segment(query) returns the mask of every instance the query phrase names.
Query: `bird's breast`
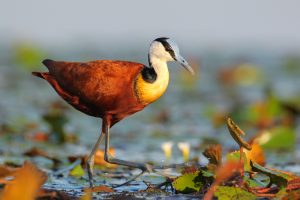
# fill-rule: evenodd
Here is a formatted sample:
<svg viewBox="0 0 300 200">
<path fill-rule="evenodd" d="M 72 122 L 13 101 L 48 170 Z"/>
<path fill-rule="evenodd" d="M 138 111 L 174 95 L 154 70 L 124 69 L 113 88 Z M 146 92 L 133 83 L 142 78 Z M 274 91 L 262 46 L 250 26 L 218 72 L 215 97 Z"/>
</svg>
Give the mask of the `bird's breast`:
<svg viewBox="0 0 300 200">
<path fill-rule="evenodd" d="M 137 75 L 137 77 L 135 81 L 135 85 L 134 87 L 136 95 L 138 99 L 141 103 L 148 104 L 153 102 L 163 95 L 167 88 L 169 81 L 169 74 L 167 70 L 165 73 L 158 73 L 158 75 L 155 81 L 154 82 L 150 82 L 145 80 L 141 73 Z"/>
</svg>

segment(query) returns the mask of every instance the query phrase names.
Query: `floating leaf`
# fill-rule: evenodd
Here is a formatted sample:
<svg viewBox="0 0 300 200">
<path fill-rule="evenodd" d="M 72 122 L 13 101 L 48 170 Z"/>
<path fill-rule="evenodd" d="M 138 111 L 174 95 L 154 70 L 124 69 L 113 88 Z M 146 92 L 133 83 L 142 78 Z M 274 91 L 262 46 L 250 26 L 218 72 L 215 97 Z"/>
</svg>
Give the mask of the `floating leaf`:
<svg viewBox="0 0 300 200">
<path fill-rule="evenodd" d="M 203 173 L 205 172 L 201 170 L 193 173 L 186 173 L 174 180 L 172 184 L 176 191 L 180 192 L 181 193 L 191 193 L 196 192 L 201 190 L 204 185 L 204 184 L 213 182 L 212 181 L 212 174 L 208 173 Z"/>
<path fill-rule="evenodd" d="M 32 136 L 29 138 L 31 139 L 38 142 L 45 142 L 49 140 L 49 134 L 48 134 L 44 132 L 38 132 L 36 133 Z"/>
<path fill-rule="evenodd" d="M 81 196 L 80 200 L 92 200 L 92 189 L 88 188 L 84 190 L 84 194 L 85 195 Z"/>
<path fill-rule="evenodd" d="M 172 183 L 174 188 L 178 191 L 182 193 L 191 193 L 195 192 L 200 191 L 203 185 L 201 183 L 197 183 L 195 180 L 197 176 L 198 178 L 199 172 L 194 172 L 196 173 L 188 173 L 184 174 L 178 178 Z"/>
<path fill-rule="evenodd" d="M 287 191 L 291 190 L 300 189 L 300 178 L 298 178 L 288 181 L 286 189 Z"/>
<path fill-rule="evenodd" d="M 267 185 L 268 184 L 264 182 L 265 179 L 270 180 L 267 177 L 263 176 L 260 175 L 262 174 L 257 174 L 259 173 L 251 175 L 251 177 L 250 177 L 246 175 L 245 175 L 243 179 L 244 181 L 247 185 L 248 186 L 252 188 L 255 187 L 266 187 Z"/>
<path fill-rule="evenodd" d="M 41 61 L 45 58 L 45 53 L 41 51 L 42 50 L 32 44 L 28 43 L 20 43 L 15 46 L 15 61 L 21 66 L 26 69 L 31 70 L 37 69 L 40 68 L 41 65 Z"/>
<path fill-rule="evenodd" d="M 210 164 L 212 164 L 217 165 L 217 166 L 221 164 L 222 160 L 222 146 L 219 144 L 215 145 L 212 145 L 205 149 L 203 153 L 204 156 L 208 159 Z"/>
<path fill-rule="evenodd" d="M 107 186 L 103 185 L 98 185 L 100 186 L 96 186 L 92 188 L 92 192 L 96 192 L 105 193 L 113 192 L 115 191 L 111 188 Z"/>
<path fill-rule="evenodd" d="M 251 160 L 259 164 L 260 165 L 264 166 L 265 164 L 265 156 L 264 152 L 262 148 L 259 144 L 255 143 L 253 143 L 252 145 L 251 143 L 252 149 L 250 151 L 246 150 L 244 150 L 247 160 L 249 166 L 250 164 L 250 160 Z"/>
<path fill-rule="evenodd" d="M 290 127 L 280 126 L 272 128 L 268 131 L 265 131 L 262 133 L 256 138 L 255 139 L 263 148 L 268 149 L 285 149 L 289 150 L 295 148 L 296 138 L 296 133 L 294 129 Z"/>
<path fill-rule="evenodd" d="M 241 162 L 237 161 L 226 161 L 228 162 L 224 163 L 217 169 L 216 174 L 216 178 L 211 186 L 205 195 L 203 199 L 205 200 L 209 200 L 212 199 L 214 191 L 216 190 L 216 188 L 219 184 L 233 176 L 235 174 L 243 170 L 243 165 Z"/>
<path fill-rule="evenodd" d="M 276 196 L 280 190 L 279 187 L 275 186 L 276 187 L 258 187 L 250 188 L 251 192 L 257 196 L 258 197 L 267 197 L 271 198 Z"/>
<path fill-rule="evenodd" d="M 23 153 L 23 155 L 30 156 L 28 157 L 33 157 L 40 156 L 48 159 L 53 161 L 55 163 L 60 163 L 61 161 L 56 158 L 52 156 L 48 155 L 48 153 L 42 150 L 35 147 L 34 147 L 29 150 Z"/>
<path fill-rule="evenodd" d="M 2 200 L 34 200 L 37 195 L 38 191 L 43 183 L 46 181 L 47 177 L 45 173 L 41 171 L 35 166 L 29 162 L 25 162 L 23 166 L 14 174 L 14 179 L 6 185 L 2 194 L 0 198 Z"/>
<path fill-rule="evenodd" d="M 71 176 L 80 177 L 84 175 L 84 171 L 81 165 L 79 164 L 80 165 L 76 165 L 70 172 L 70 174 Z"/>
<path fill-rule="evenodd" d="M 281 197 L 281 200 L 299 200 L 300 198 L 300 190 L 295 190 L 293 191 L 292 191 L 285 195 L 286 196 Z"/>
<path fill-rule="evenodd" d="M 240 188 L 234 187 L 222 186 L 218 186 L 216 189 L 215 193 L 214 191 L 214 197 L 215 195 L 218 199 L 223 200 L 241 199 L 244 200 L 255 200 L 257 197 L 253 194 L 246 191 Z"/>
<path fill-rule="evenodd" d="M 104 158 L 104 151 L 102 150 L 97 150 L 95 154 L 94 162 L 96 166 L 97 165 L 98 165 L 105 168 L 116 168 L 117 166 L 118 165 L 112 164 L 111 164 L 105 161 Z M 110 148 L 109 151 L 109 152 L 113 157 L 115 154 L 115 150 L 114 148 Z"/>
<path fill-rule="evenodd" d="M 298 177 L 295 175 L 294 174 L 279 170 L 265 167 L 263 167 L 258 164 L 251 161 L 250 160 L 250 164 L 251 166 L 253 171 L 261 173 L 267 175 L 270 179 L 270 183 L 278 185 L 280 187 L 286 187 L 289 180 L 290 181 L 300 177 Z"/>
<path fill-rule="evenodd" d="M 300 57 L 298 56 L 293 56 L 295 55 L 287 57 L 282 61 L 284 61 L 282 65 L 286 70 L 288 72 L 291 74 L 295 74 L 300 73 Z"/>
<path fill-rule="evenodd" d="M 14 168 L 4 165 L 0 165 L 0 178 L 6 177 L 11 175 L 18 169 Z"/>
<path fill-rule="evenodd" d="M 56 102 L 52 102 L 47 112 L 43 115 L 43 119 L 49 126 L 51 132 L 57 142 L 62 143 L 66 142 L 66 134 L 64 128 L 64 127 L 68 121 L 65 111 L 67 108 L 59 101 L 54 101 Z"/>
<path fill-rule="evenodd" d="M 41 189 L 40 191 L 39 189 L 38 198 L 36 199 L 41 200 L 59 200 L 57 199 L 62 200 L 74 200 L 74 197 L 72 197 L 67 194 L 63 191 L 54 190 L 48 189 Z"/>
</svg>

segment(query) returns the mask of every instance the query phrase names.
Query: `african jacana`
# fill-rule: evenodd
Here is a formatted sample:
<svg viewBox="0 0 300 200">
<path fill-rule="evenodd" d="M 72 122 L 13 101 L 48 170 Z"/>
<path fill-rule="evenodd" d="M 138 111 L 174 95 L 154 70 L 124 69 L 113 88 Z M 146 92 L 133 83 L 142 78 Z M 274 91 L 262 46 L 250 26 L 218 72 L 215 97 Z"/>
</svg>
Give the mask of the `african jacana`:
<svg viewBox="0 0 300 200">
<path fill-rule="evenodd" d="M 102 118 L 102 131 L 98 139 L 89 156 L 87 164 L 90 186 L 93 187 L 93 175 L 94 155 L 105 134 L 105 152 L 104 158 L 107 162 L 141 169 L 143 172 L 152 170 L 150 165 L 143 163 L 137 163 L 121 160 L 114 158 L 108 153 L 110 136 L 109 130 L 115 124 L 124 118 L 132 114 L 141 110 L 146 106 L 159 98 L 166 91 L 169 81 L 169 73 L 167 65 L 167 61 L 177 61 L 190 72 L 194 74 L 193 70 L 185 59 L 180 55 L 178 46 L 169 38 L 164 37 L 156 39 L 151 43 L 148 56 L 149 67 L 139 63 L 124 61 L 100 60 L 88 62 L 69 62 L 55 61 L 47 59 L 42 62 L 48 68 L 49 72 L 33 72 L 33 74 L 48 81 L 60 96 L 71 105 L 78 110 L 88 115 Z"/>
</svg>

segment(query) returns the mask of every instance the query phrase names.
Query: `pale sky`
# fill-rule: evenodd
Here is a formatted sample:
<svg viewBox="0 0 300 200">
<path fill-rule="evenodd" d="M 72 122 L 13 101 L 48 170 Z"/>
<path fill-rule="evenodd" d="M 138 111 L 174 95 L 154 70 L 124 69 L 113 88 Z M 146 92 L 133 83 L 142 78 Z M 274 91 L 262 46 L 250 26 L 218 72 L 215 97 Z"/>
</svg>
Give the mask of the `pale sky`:
<svg viewBox="0 0 300 200">
<path fill-rule="evenodd" d="M 148 1 L 140 0 L 111 0 L 107 1 L 93 0 L 86 1 L 56 0 L 47 1 L 43 0 L 2 0 L 0 7 L 0 40 L 26 39 L 44 43 L 56 43 L 78 41 L 78 42 L 91 41 L 107 42 L 126 41 L 148 42 L 159 36 L 170 36 L 180 43 L 184 42 L 190 45 L 254 45 L 300 47 L 300 0 L 253 0 L 249 1 L 237 0 L 209 0 L 205 1 L 195 0 L 178 1 L 174 0 L 152 0 Z"/>
</svg>

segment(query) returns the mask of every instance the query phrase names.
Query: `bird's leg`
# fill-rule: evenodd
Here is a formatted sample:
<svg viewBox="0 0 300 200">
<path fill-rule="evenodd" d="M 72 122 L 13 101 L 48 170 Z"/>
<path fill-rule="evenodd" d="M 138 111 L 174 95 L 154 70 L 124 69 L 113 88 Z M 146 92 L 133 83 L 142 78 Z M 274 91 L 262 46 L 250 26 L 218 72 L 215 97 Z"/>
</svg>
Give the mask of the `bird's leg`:
<svg viewBox="0 0 300 200">
<path fill-rule="evenodd" d="M 90 154 L 87 160 L 87 166 L 88 176 L 91 189 L 92 187 L 93 189 L 93 173 L 94 161 L 94 157 L 95 153 L 97 150 L 103 139 L 104 135 L 103 131 L 102 131 L 100 136 L 99 137 Z"/>
<path fill-rule="evenodd" d="M 134 168 L 138 168 L 142 170 L 144 172 L 149 171 L 147 172 L 152 172 L 152 168 L 151 165 L 143 163 L 138 163 L 117 159 L 113 157 L 109 154 L 110 137 L 109 126 L 108 124 L 105 124 L 105 147 L 104 160 L 109 163 L 114 164 L 121 165 Z"/>
<path fill-rule="evenodd" d="M 104 160 L 109 163 L 114 164 L 121 165 L 129 167 L 141 169 L 143 171 L 124 183 L 117 187 L 125 185 L 141 176 L 143 173 L 148 172 L 153 172 L 167 178 L 174 178 L 158 170 L 161 170 L 171 168 L 175 168 L 187 166 L 189 165 L 187 163 L 170 165 L 166 165 L 156 166 L 154 167 L 146 163 L 138 163 L 117 159 L 112 156 L 109 154 L 110 138 L 109 124 L 105 122 L 105 119 L 103 122 L 104 124 L 103 131 L 105 135 L 105 145 Z"/>
</svg>

